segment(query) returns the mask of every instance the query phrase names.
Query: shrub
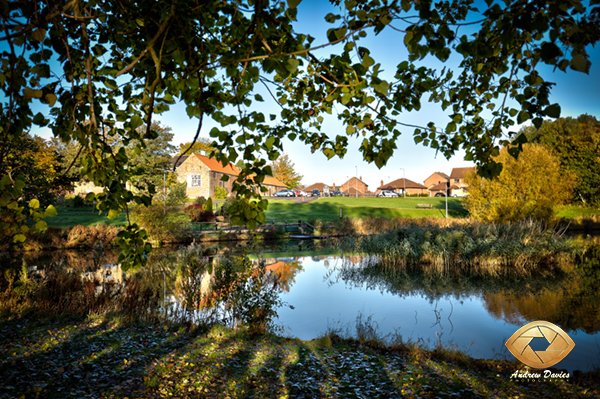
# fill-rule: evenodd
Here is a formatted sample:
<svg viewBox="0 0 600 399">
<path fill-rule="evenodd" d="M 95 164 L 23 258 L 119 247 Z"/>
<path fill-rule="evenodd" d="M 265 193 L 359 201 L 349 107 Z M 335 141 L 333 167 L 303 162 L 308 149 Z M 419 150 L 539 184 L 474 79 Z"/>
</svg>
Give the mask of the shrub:
<svg viewBox="0 0 600 399">
<path fill-rule="evenodd" d="M 85 204 L 85 200 L 80 196 L 78 195 L 73 198 L 73 207 L 75 208 L 79 208 L 84 206 Z"/>
<path fill-rule="evenodd" d="M 185 226 L 185 222 L 182 217 L 175 210 L 175 208 L 159 206 L 152 206 L 148 207 L 142 206 L 138 206 L 131 212 L 132 221 L 137 224 L 147 232 L 151 239 L 161 242 L 174 242 L 179 241 L 183 234 Z"/>
<path fill-rule="evenodd" d="M 205 205 L 204 206 L 204 211 L 213 213 L 213 206 L 212 199 L 209 197 L 207 200 Z"/>
<path fill-rule="evenodd" d="M 224 202 L 222 205 L 221 209 L 223 213 L 228 214 L 229 207 L 236 201 L 236 198 L 232 197 L 228 197 Z"/>
<path fill-rule="evenodd" d="M 213 221 L 214 215 L 212 211 L 206 211 L 203 206 L 197 204 L 193 204 L 185 208 L 184 211 L 185 215 L 193 222 L 204 222 Z"/>
<path fill-rule="evenodd" d="M 469 196 L 465 198 L 464 204 L 472 217 L 480 221 L 505 223 L 528 219 L 547 221 L 551 220 L 555 212 L 555 207 L 571 197 L 571 193 L 575 177 L 572 173 L 561 170 L 558 159 L 551 151 L 540 145 L 523 145 L 523 151 L 516 160 L 508 153 L 508 149 L 504 148 L 494 160 L 502 164 L 503 168 L 499 176 L 493 179 L 485 179 L 473 174 L 466 175 L 466 182 L 469 186 Z"/>
<path fill-rule="evenodd" d="M 222 187 L 218 186 L 216 186 L 214 191 L 215 199 L 222 200 L 227 198 L 228 193 L 226 189 Z"/>
<path fill-rule="evenodd" d="M 194 204 L 201 205 L 199 206 L 204 206 L 207 201 L 207 199 L 203 196 L 199 196 L 201 197 L 197 197 L 194 201 Z"/>
</svg>

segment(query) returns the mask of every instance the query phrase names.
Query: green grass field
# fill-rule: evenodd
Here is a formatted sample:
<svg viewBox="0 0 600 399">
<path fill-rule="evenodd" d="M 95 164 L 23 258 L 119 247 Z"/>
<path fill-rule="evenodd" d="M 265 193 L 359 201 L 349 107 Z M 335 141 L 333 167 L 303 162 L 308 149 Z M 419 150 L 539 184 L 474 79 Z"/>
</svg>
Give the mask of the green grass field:
<svg viewBox="0 0 600 399">
<path fill-rule="evenodd" d="M 45 219 L 49 227 L 63 228 L 76 225 L 91 226 L 102 224 L 119 226 L 127 224 L 125 213 L 121 213 L 119 216 L 112 220 L 108 219 L 105 211 L 102 215 L 98 215 L 98 212 L 77 212 L 59 211 L 58 215 L 55 217 Z"/>
<path fill-rule="evenodd" d="M 406 198 L 359 198 L 334 197 L 330 198 L 321 198 L 311 202 L 299 203 L 286 200 L 269 200 L 269 205 L 266 216 L 267 220 L 290 219 L 310 219 L 331 220 L 339 218 L 341 208 L 344 217 L 358 218 L 373 217 L 393 218 L 402 217 L 412 218 L 425 217 L 445 217 L 445 211 L 446 207 L 444 198 L 410 197 Z M 448 198 L 448 209 L 449 217 L 464 217 L 468 215 L 462 204 L 462 199 L 456 198 Z M 417 209 L 417 204 L 431 204 L 433 209 Z"/>
<path fill-rule="evenodd" d="M 444 198 L 435 197 L 431 198 L 423 197 L 393 198 L 358 198 L 332 197 L 330 198 L 322 198 L 309 202 L 297 202 L 288 200 L 270 199 L 266 215 L 266 220 L 301 219 L 305 220 L 316 219 L 326 221 L 338 219 L 340 215 L 340 207 L 344 217 L 357 218 L 373 217 L 394 218 L 445 217 L 446 202 Z M 103 223 L 109 225 L 126 225 L 126 214 L 122 213 L 112 221 L 107 218 L 105 213 L 99 216 L 97 212 L 85 211 L 72 212 L 72 208 L 59 209 L 59 215 L 53 218 L 48 218 L 47 222 L 49 226 L 62 228 L 79 224 L 86 226 L 90 226 Z M 558 217 L 573 219 L 580 216 L 600 215 L 600 209 L 584 208 L 576 206 L 561 206 L 558 210 Z M 463 206 L 463 198 L 448 198 L 448 209 L 449 217 L 467 217 L 468 213 Z M 417 209 L 417 204 L 431 204 L 433 209 Z"/>
</svg>

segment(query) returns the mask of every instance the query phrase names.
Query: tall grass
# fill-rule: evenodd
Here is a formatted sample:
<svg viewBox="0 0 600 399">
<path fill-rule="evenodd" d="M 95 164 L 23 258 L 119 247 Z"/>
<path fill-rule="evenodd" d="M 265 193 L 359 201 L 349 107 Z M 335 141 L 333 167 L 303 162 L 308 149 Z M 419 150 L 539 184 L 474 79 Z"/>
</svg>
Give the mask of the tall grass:
<svg viewBox="0 0 600 399">
<path fill-rule="evenodd" d="M 458 272 L 503 274 L 509 272 L 527 275 L 538 267 L 554 268 L 565 264 L 572 260 L 576 252 L 576 247 L 559 232 L 547 228 L 538 222 L 528 221 L 513 224 L 453 223 L 445 226 L 439 223 L 429 223 L 421 221 L 420 223 L 406 223 L 392 228 L 381 234 L 362 237 L 357 243 L 357 250 L 369 255 L 376 255 L 383 267 L 394 267 L 427 266 L 433 271 L 442 272 L 451 271 Z"/>
</svg>

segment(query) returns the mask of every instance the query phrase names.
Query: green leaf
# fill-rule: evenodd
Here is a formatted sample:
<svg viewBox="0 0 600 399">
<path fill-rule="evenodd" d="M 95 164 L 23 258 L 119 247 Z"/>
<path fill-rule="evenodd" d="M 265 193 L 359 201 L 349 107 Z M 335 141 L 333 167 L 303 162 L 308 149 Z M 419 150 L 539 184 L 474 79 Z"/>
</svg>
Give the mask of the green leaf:
<svg viewBox="0 0 600 399">
<path fill-rule="evenodd" d="M 299 5 L 302 0 L 287 0 L 288 6 L 288 8 L 295 8 Z"/>
<path fill-rule="evenodd" d="M 35 199 L 33 199 L 29 201 L 29 204 L 30 208 L 34 209 L 38 209 L 40 205 L 39 200 Z"/>
<path fill-rule="evenodd" d="M 112 220 L 116 218 L 119 214 L 120 213 L 119 211 L 114 209 L 110 209 L 108 213 L 108 219 Z"/>
<path fill-rule="evenodd" d="M 263 97 L 259 94 L 256 94 L 255 97 L 256 100 L 260 102 L 263 102 L 264 101 Z"/>
<path fill-rule="evenodd" d="M 520 111 L 517 117 L 517 121 L 519 124 L 523 123 L 531 118 L 531 116 L 528 112 L 524 111 Z"/>
<path fill-rule="evenodd" d="M 552 118 L 558 118 L 560 117 L 561 109 L 560 105 L 555 103 L 545 108 L 544 113 L 548 116 Z"/>
<path fill-rule="evenodd" d="M 407 47 L 408 46 L 413 37 L 413 33 L 411 32 L 407 32 L 405 35 L 404 39 L 404 43 Z"/>
<path fill-rule="evenodd" d="M 131 129 L 134 130 L 143 125 L 143 121 L 141 117 L 137 115 L 135 115 L 131 117 L 130 124 Z"/>
<path fill-rule="evenodd" d="M 46 208 L 45 212 L 45 216 L 48 217 L 54 217 L 58 215 L 56 208 L 52 205 L 50 205 Z"/>
<path fill-rule="evenodd" d="M 13 238 L 13 242 L 17 243 L 18 242 L 24 242 L 26 239 L 25 235 L 21 234 L 16 234 Z"/>
<path fill-rule="evenodd" d="M 41 220 L 40 220 L 35 224 L 35 228 L 40 231 L 45 231 L 47 228 L 47 223 L 45 221 Z"/>
<path fill-rule="evenodd" d="M 46 30 L 42 29 L 36 29 L 36 30 L 32 32 L 32 37 L 37 41 L 41 42 L 43 41 L 46 34 Z"/>
<path fill-rule="evenodd" d="M 290 73 L 292 73 L 296 72 L 297 68 L 300 63 L 300 62 L 298 59 L 294 58 L 290 58 L 287 63 L 286 68 Z"/>
<path fill-rule="evenodd" d="M 51 93 L 47 93 L 45 97 L 46 100 L 50 106 L 51 107 L 53 107 L 57 99 L 57 96 Z"/>
<path fill-rule="evenodd" d="M 589 63 L 583 55 L 575 55 L 571 61 L 571 68 L 577 71 L 588 73 L 589 71 L 589 65 L 592 63 Z"/>
</svg>

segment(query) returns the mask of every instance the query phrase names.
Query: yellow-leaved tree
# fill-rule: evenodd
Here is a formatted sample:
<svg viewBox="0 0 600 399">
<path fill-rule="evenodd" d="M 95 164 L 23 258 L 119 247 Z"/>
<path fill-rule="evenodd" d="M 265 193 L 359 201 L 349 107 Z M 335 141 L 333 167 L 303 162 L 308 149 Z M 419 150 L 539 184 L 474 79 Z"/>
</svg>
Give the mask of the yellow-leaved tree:
<svg viewBox="0 0 600 399">
<path fill-rule="evenodd" d="M 483 178 L 474 173 L 466 175 L 466 182 L 469 186 L 469 195 L 465 201 L 465 206 L 469 211 L 472 217 L 478 220 L 488 222 L 512 222 L 527 219 L 534 219 L 548 221 L 555 215 L 555 208 L 569 199 L 574 186 L 576 177 L 571 171 L 561 169 L 558 158 L 546 147 L 536 144 L 525 144 L 517 159 L 510 155 L 507 148 L 503 148 L 494 161 L 502 163 L 503 167 L 502 171 L 498 177 L 494 179 Z"/>
</svg>

